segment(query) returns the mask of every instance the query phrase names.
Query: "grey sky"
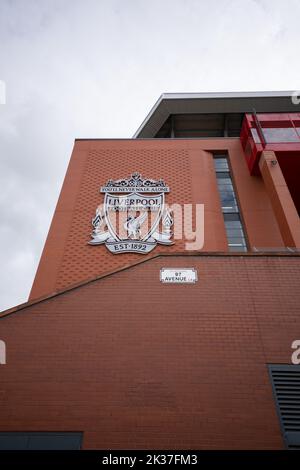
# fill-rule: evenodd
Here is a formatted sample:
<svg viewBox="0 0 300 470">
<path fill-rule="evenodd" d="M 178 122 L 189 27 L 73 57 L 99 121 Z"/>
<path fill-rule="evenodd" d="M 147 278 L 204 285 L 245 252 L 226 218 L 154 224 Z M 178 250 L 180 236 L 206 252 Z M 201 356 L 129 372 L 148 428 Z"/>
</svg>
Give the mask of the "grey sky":
<svg viewBox="0 0 300 470">
<path fill-rule="evenodd" d="M 6 104 L 0 104 L 0 259 L 1 263 L 0 310 L 26 301 L 33 279 L 71 152 L 75 137 L 131 137 L 162 92 L 246 91 L 269 90 L 298 90 L 300 73 L 299 49 L 300 37 L 300 0 L 150 0 L 0 0 L 0 79 L 6 82 Z"/>
</svg>

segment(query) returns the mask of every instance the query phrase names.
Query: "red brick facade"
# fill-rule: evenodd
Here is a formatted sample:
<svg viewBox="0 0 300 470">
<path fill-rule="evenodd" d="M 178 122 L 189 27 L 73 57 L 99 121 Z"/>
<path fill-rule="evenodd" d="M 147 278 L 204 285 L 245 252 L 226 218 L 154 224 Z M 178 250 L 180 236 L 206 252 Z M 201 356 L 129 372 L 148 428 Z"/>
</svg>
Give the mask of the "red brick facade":
<svg viewBox="0 0 300 470">
<path fill-rule="evenodd" d="M 299 257 L 292 255 L 210 255 L 193 256 L 161 256 L 39 302 L 30 303 L 3 313 L 1 320 L 1 337 L 8 344 L 7 365 L 1 368 L 1 410 L 0 431 L 84 431 L 83 448 L 89 448 L 234 449 L 282 449 L 283 444 L 267 369 L 268 363 L 290 363 L 292 341 L 300 336 L 299 310 L 300 298 L 299 280 L 300 272 Z M 165 267 L 196 267 L 199 279 L 195 285 L 164 285 L 159 280 L 159 269 Z"/>
<path fill-rule="evenodd" d="M 83 431 L 83 448 L 112 449 L 282 449 L 283 443 L 268 371 L 268 364 L 291 364 L 291 343 L 300 337 L 299 307 L 300 303 L 300 257 L 295 253 L 279 253 L 285 246 L 285 232 L 278 226 L 278 214 L 272 206 L 266 181 L 276 188 L 276 179 L 270 168 L 264 168 L 266 176 L 250 176 L 239 138 L 211 139 L 80 140 L 76 142 L 28 303 L 0 314 L 1 338 L 7 344 L 7 364 L 1 368 L 0 399 L 0 431 Z M 103 246 L 89 246 L 92 216 L 104 197 L 98 190 L 106 181 L 130 176 L 136 170 L 146 178 L 164 179 L 170 190 L 166 200 L 170 204 L 204 204 L 205 236 L 203 249 L 197 252 L 185 252 L 185 240 L 177 240 L 173 246 L 158 246 L 147 256 L 131 253 L 113 255 Z M 249 249 L 248 253 L 229 254 L 226 234 L 213 159 L 214 151 L 227 154 Z M 159 281 L 161 267 L 192 267 L 198 270 L 198 282 L 190 285 L 165 285 Z M 253 247 L 278 249 L 277 254 L 250 253 Z M 291 202 L 280 197 L 281 208 Z M 293 226 L 293 238 L 297 230 L 297 219 Z"/>
<path fill-rule="evenodd" d="M 227 242 L 213 162 L 212 151 L 228 152 L 231 168 L 245 226 L 245 231 L 250 247 L 283 247 L 284 245 L 262 177 L 250 176 L 239 139 L 191 140 L 96 140 L 76 141 L 70 163 L 30 296 L 33 299 L 65 288 L 75 283 L 89 279 L 113 269 L 118 269 L 140 259 L 141 255 L 131 253 L 114 256 L 103 246 L 94 247 L 87 244 L 90 238 L 91 226 L 91 219 L 94 215 L 96 207 L 104 200 L 98 189 L 110 178 L 115 179 L 129 176 L 134 171 L 138 171 L 147 178 L 163 178 L 170 187 L 170 193 L 166 196 L 169 204 L 199 203 L 204 204 L 205 231 L 203 252 L 227 252 Z M 167 249 L 169 253 L 183 252 L 185 248 L 185 242 L 177 240 L 175 245 Z M 158 246 L 152 253 L 164 252 L 166 248 Z"/>
</svg>

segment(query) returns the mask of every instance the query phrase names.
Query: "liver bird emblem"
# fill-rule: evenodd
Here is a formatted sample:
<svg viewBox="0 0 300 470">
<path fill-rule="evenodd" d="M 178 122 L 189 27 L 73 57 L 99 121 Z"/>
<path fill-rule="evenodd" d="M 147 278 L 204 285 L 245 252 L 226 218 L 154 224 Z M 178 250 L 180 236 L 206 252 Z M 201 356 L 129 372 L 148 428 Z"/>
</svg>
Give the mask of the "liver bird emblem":
<svg viewBox="0 0 300 470">
<path fill-rule="evenodd" d="M 147 212 L 145 212 L 139 215 L 140 216 L 135 217 L 131 215 L 127 218 L 127 220 L 124 224 L 124 228 L 127 232 L 128 236 L 128 238 L 135 239 L 140 239 L 141 237 L 141 227 L 148 215 Z"/>
</svg>

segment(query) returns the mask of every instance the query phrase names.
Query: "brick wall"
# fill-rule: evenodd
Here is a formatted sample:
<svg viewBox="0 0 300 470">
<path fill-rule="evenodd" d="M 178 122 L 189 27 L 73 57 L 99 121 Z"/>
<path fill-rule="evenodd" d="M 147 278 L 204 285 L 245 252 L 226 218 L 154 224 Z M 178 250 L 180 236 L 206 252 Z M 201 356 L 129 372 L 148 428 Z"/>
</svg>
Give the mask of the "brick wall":
<svg viewBox="0 0 300 470">
<path fill-rule="evenodd" d="M 166 256 L 160 257 L 19 310 L 0 319 L 1 337 L 7 343 L 7 365 L 1 366 L 0 401 L 0 431 L 84 431 L 84 448 L 170 448 L 225 449 L 256 448 L 280 449 L 283 445 L 267 370 L 267 363 L 290 363 L 292 341 L 300 337 L 299 305 L 300 301 L 300 273 L 299 256 Z M 165 267 L 197 267 L 199 279 L 196 285 L 164 285 L 159 282 L 159 269 Z"/>
<path fill-rule="evenodd" d="M 133 253 L 125 253 L 120 256 L 114 256 L 103 246 L 88 246 L 92 229 L 91 220 L 103 198 L 98 189 L 109 179 L 116 179 L 129 176 L 136 170 L 144 176 L 156 179 L 163 178 L 170 187 L 170 192 L 166 198 L 169 204 L 204 203 L 205 235 L 203 251 L 210 252 L 227 251 L 227 242 L 211 151 L 221 151 L 228 152 L 237 193 L 242 212 L 246 233 L 250 246 L 263 247 L 282 247 L 283 243 L 263 181 L 260 177 L 250 177 L 239 139 L 187 140 L 149 139 L 151 140 L 96 140 L 76 141 L 67 173 L 30 296 L 30 300 L 63 289 L 75 283 L 92 278 L 112 269 L 117 269 L 137 261 L 141 255 Z M 177 240 L 174 246 L 167 248 L 169 253 L 181 252 L 185 250 L 185 240 Z M 164 252 L 167 247 L 159 246 L 152 253 Z"/>
</svg>

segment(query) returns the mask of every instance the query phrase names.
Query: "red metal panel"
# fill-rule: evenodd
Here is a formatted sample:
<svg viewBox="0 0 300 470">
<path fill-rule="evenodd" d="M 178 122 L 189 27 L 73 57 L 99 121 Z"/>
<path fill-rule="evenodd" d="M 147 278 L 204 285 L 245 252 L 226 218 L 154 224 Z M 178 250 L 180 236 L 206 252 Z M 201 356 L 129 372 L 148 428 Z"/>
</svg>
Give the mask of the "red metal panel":
<svg viewBox="0 0 300 470">
<path fill-rule="evenodd" d="M 300 149 L 300 135 L 298 130 L 299 142 L 275 142 L 270 143 L 266 142 L 266 144 L 255 142 L 252 132 L 256 130 L 259 138 L 261 129 L 257 129 L 257 124 L 254 115 L 246 113 L 242 126 L 240 137 L 241 142 L 245 155 L 249 170 L 251 175 L 258 175 L 260 172 L 258 165 L 262 150 L 268 150 L 276 152 L 297 152 L 299 155 Z M 274 113 L 272 114 L 258 114 L 257 119 L 262 131 L 267 128 L 289 128 L 293 129 L 300 126 L 300 113 Z"/>
</svg>

